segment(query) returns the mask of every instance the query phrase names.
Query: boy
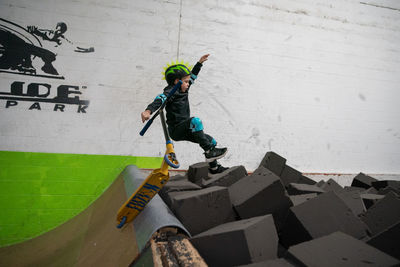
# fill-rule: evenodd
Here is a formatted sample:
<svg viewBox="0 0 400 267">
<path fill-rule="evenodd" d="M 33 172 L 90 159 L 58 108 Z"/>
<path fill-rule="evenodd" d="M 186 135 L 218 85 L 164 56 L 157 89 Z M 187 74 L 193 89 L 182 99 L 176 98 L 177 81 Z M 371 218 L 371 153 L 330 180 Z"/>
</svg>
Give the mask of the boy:
<svg viewBox="0 0 400 267">
<path fill-rule="evenodd" d="M 152 113 L 158 109 L 166 99 L 166 97 L 177 82 L 182 81 L 181 88 L 169 99 L 166 105 L 166 115 L 169 135 L 173 140 L 178 141 L 185 140 L 199 144 L 204 151 L 206 160 L 209 164 L 209 171 L 213 174 L 220 173 L 227 169 L 216 161 L 226 155 L 227 148 L 217 148 L 215 139 L 209 135 L 203 132 L 203 125 L 201 121 L 198 117 L 190 117 L 190 109 L 188 95 L 189 88 L 194 82 L 204 62 L 208 60 L 209 54 L 202 56 L 191 71 L 185 64 L 175 64 L 167 67 L 164 74 L 168 86 L 164 88 L 164 93 L 157 96 L 153 102 L 147 106 L 146 110 L 141 113 L 142 123 L 150 118 Z"/>
</svg>

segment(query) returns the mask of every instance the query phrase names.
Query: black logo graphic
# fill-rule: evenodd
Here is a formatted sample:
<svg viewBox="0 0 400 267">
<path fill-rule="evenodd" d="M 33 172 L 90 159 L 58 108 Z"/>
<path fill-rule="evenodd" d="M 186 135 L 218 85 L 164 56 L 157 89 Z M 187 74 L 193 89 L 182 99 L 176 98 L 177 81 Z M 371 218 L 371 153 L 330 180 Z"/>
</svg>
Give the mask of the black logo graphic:
<svg viewBox="0 0 400 267">
<path fill-rule="evenodd" d="M 50 84 L 44 83 L 30 83 L 27 85 L 23 82 L 16 81 L 11 84 L 9 93 L 5 92 L 0 92 L 0 99 L 7 100 L 5 107 L 8 108 L 18 105 L 18 101 L 23 101 L 36 102 L 28 108 L 29 110 L 36 109 L 41 110 L 40 102 L 43 103 L 55 103 L 53 111 L 60 111 L 64 112 L 65 104 L 74 105 L 78 105 L 77 113 L 86 113 L 86 110 L 89 104 L 89 100 L 81 100 L 78 95 L 82 94 L 80 86 L 68 85 L 58 85 L 55 96 L 51 95 L 52 89 Z M 86 89 L 86 87 L 82 87 L 82 89 Z"/>
<path fill-rule="evenodd" d="M 72 45 L 72 41 L 68 40 L 65 36 L 67 29 L 67 25 L 63 22 L 57 23 L 54 30 L 46 29 L 40 29 L 36 26 L 29 26 L 25 28 L 19 25 L 1 18 L 0 19 L 0 72 L 28 75 L 50 78 L 60 79 L 64 79 L 64 77 L 59 75 L 59 73 L 53 65 L 57 55 L 48 49 L 44 48 L 41 41 L 44 41 L 52 43 L 56 46 L 62 45 L 64 41 Z M 32 64 L 32 60 L 35 60 L 40 58 L 43 62 L 41 68 L 43 74 L 38 73 L 38 72 Z M 87 48 L 75 47 L 74 52 L 87 53 L 94 52 L 94 47 Z"/>
<path fill-rule="evenodd" d="M 72 41 L 68 40 L 65 36 L 67 29 L 67 25 L 63 22 L 57 23 L 54 30 L 44 29 L 40 29 L 36 26 L 29 26 L 25 28 L 19 25 L 1 18 L 0 19 L 0 72 L 12 74 L 26 75 L 43 78 L 54 79 L 65 79 L 57 70 L 52 63 L 56 60 L 57 55 L 51 51 L 43 47 L 42 42 L 47 42 L 55 47 L 60 46 L 66 43 L 73 45 Z M 41 110 L 41 103 L 54 103 L 53 110 L 63 112 L 67 105 L 77 105 L 77 113 L 85 113 L 89 105 L 89 100 L 81 100 L 79 97 L 82 93 L 81 89 L 86 89 L 86 86 L 66 85 L 53 85 L 47 82 L 37 82 L 33 81 L 28 83 L 20 81 L 14 81 L 9 86 L 8 92 L 0 90 L 0 100 L 6 100 L 5 108 L 10 108 L 18 105 L 19 101 L 35 102 L 29 108 L 29 110 Z M 95 52 L 93 47 L 87 48 L 74 47 L 74 51 L 80 53 L 86 53 Z M 36 69 L 39 64 L 41 71 Z"/>
</svg>

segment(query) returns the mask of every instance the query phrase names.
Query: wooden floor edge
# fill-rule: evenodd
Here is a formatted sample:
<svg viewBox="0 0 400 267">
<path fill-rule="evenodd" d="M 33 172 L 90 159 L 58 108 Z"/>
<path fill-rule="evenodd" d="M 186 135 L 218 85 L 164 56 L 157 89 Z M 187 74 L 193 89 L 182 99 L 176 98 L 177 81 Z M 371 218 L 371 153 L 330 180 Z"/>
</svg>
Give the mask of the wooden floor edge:
<svg viewBox="0 0 400 267">
<path fill-rule="evenodd" d="M 149 242 L 150 247 L 152 255 L 153 265 L 155 267 L 170 267 L 174 266 L 185 267 L 189 266 L 200 267 L 206 267 L 208 266 L 202 257 L 197 250 L 192 244 L 187 236 L 178 232 L 178 229 L 170 227 L 166 227 L 161 229 L 155 233 Z"/>
</svg>

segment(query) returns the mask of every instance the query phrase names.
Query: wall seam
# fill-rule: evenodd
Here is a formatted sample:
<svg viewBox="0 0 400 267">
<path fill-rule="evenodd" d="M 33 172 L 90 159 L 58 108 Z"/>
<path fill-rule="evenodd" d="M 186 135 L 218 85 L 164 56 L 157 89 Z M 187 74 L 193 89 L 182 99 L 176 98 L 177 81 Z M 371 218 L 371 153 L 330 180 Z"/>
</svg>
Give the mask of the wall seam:
<svg viewBox="0 0 400 267">
<path fill-rule="evenodd" d="M 177 61 L 179 61 L 179 57 L 180 43 L 181 26 L 182 12 L 182 0 L 180 0 L 179 18 L 178 29 L 178 36 L 177 53 Z"/>
</svg>

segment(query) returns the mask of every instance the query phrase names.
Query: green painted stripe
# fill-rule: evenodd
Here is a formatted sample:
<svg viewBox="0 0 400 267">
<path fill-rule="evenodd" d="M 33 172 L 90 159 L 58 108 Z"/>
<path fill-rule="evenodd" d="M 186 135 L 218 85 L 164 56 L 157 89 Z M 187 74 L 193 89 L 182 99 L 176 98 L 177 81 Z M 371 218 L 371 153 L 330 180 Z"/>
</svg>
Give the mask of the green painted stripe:
<svg viewBox="0 0 400 267">
<path fill-rule="evenodd" d="M 132 164 L 142 168 L 154 169 L 160 167 L 163 158 L 151 157 L 142 157 L 107 155 L 67 154 L 0 151 L 0 247 L 20 242 L 39 235 L 63 223 L 83 210 L 102 194 L 126 166 Z"/>
</svg>

